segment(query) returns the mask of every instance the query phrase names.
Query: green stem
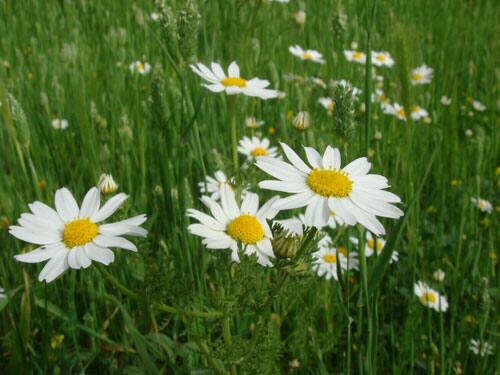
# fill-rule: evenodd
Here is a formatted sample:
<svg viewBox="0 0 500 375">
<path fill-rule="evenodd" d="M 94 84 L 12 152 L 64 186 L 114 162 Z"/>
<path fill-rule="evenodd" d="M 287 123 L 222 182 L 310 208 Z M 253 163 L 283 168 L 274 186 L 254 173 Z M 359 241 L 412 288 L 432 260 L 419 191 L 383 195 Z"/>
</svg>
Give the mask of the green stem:
<svg viewBox="0 0 500 375">
<path fill-rule="evenodd" d="M 223 324 L 223 335 L 224 341 L 227 347 L 228 352 L 232 352 L 232 344 L 231 325 L 231 321 L 229 317 L 228 317 L 224 319 Z M 236 365 L 232 364 L 230 367 L 230 371 L 231 375 L 236 375 L 237 373 L 236 369 Z"/>
<path fill-rule="evenodd" d="M 232 155 L 232 159 L 234 171 L 234 175 L 237 176 L 239 175 L 239 164 L 237 146 L 237 141 L 236 108 L 236 96 L 231 96 L 233 97 L 228 97 L 229 113 L 229 119 L 231 130 L 231 135 Z"/>
</svg>

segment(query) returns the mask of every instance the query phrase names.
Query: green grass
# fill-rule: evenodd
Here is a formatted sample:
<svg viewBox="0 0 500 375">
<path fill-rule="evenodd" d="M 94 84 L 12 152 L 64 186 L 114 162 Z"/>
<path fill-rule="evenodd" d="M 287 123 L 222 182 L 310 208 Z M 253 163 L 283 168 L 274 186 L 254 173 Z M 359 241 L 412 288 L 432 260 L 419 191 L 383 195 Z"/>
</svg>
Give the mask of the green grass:
<svg viewBox="0 0 500 375">
<path fill-rule="evenodd" d="M 155 8 L 151 1 L 0 1 L 0 142 L 2 151 L 0 159 L 0 284 L 8 293 L 8 299 L 0 300 L 0 373 L 248 373 L 265 374 L 288 373 L 391 373 L 492 374 L 500 372 L 500 293 L 498 276 L 498 198 L 500 155 L 498 127 L 498 24 L 500 9 L 496 1 L 378 0 L 371 30 L 371 49 L 389 51 L 396 60 L 396 67 L 376 69 L 384 78 L 384 90 L 392 102 L 418 104 L 427 109 L 433 122 L 402 122 L 383 113 L 375 102 L 367 113 L 360 110 L 363 97 L 355 103 L 354 130 L 342 135 L 317 100 L 329 90 L 284 80 L 288 73 L 332 79 L 347 79 L 366 93 L 364 66 L 347 62 L 342 53 L 355 40 L 363 50 L 373 1 L 293 0 L 288 4 L 227 0 L 197 1 L 200 17 L 198 35 L 188 30 L 179 42 L 174 44 L 160 24 L 148 18 Z M 378 259 L 367 258 L 366 273 L 352 272 L 336 282 L 318 278 L 311 270 L 308 246 L 304 258 L 278 261 L 274 269 L 260 268 L 253 258 L 242 256 L 242 264 L 231 264 L 230 251 L 206 251 L 199 238 L 188 234 L 187 208 L 201 208 L 197 183 L 220 169 L 232 173 L 231 122 L 234 114 L 238 138 L 252 133 L 244 127 L 245 116 L 253 115 L 267 123 L 256 131 L 273 142 L 284 141 L 302 154 L 301 144 L 322 150 L 329 144 L 340 148 L 344 162 L 365 155 L 367 145 L 373 172 L 387 176 L 407 215 L 399 220 L 384 220 L 390 248 L 400 253 L 399 262 L 387 265 L 389 250 Z M 138 254 L 115 249 L 116 261 L 107 267 L 70 270 L 48 285 L 36 281 L 42 265 L 15 262 L 13 255 L 34 248 L 10 236 L 7 229 L 35 199 L 53 206 L 53 193 L 66 185 L 79 200 L 104 172 L 111 173 L 130 200 L 115 216 L 119 218 L 146 212 L 148 237 L 137 242 Z M 187 65 L 190 61 L 219 62 L 225 67 L 235 59 L 245 76 L 265 78 L 287 94 L 286 99 L 263 101 L 208 92 Z M 416 280 L 426 281 L 449 298 L 449 310 L 441 314 L 422 306 L 412 292 Z M 256 186 L 266 175 L 252 166 L 238 170 L 237 182 L 250 186 L 263 199 L 272 195 Z M 298 61 L 287 50 L 293 44 L 322 51 L 326 65 Z M 424 63 L 435 69 L 432 84 L 413 87 L 407 80 L 409 70 Z M 468 349 L 470 338 L 480 338 L 495 345 L 493 356 L 478 357 Z M 292 127 L 289 114 L 309 110 L 313 125 L 301 134 Z M 131 75 L 128 64 L 141 58 L 154 65 L 150 75 Z M 493 214 L 486 215 L 470 204 L 471 196 L 481 196 L 494 204 Z M 27 121 L 9 114 L 6 98 L 8 92 L 18 101 Z M 303 28 L 295 25 L 292 14 L 303 5 L 308 17 Z M 341 33 L 332 31 L 332 17 L 341 13 L 348 16 Z M 59 132 L 49 125 L 53 118 L 67 118 L 71 126 Z M 486 112 L 475 112 L 466 98 L 470 96 L 486 104 Z M 348 247 L 348 235 L 360 235 L 354 226 L 341 233 L 338 242 Z M 443 283 L 436 282 L 431 274 L 440 267 L 447 274 Z M 453 99 L 450 107 L 439 104 L 442 94 Z M 170 1 L 177 15 L 184 1 Z M 382 132 L 382 140 L 374 139 L 375 130 Z M 287 210 L 278 217 L 291 217 Z M 301 367 L 291 368 L 296 359 Z M 65 336 L 58 346 L 56 337 Z"/>
</svg>

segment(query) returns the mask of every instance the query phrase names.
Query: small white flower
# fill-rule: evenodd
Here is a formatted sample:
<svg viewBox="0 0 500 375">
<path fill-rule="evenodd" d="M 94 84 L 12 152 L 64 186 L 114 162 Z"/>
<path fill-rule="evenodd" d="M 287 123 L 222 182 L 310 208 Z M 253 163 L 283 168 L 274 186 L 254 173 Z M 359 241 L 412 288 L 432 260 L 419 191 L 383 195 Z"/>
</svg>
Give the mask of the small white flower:
<svg viewBox="0 0 500 375">
<path fill-rule="evenodd" d="M 345 49 L 344 54 L 346 58 L 349 62 L 356 62 L 361 64 L 365 64 L 366 60 L 366 56 L 365 53 L 353 50 L 346 50 Z"/>
<path fill-rule="evenodd" d="M 446 96 L 442 96 L 440 100 L 440 103 L 445 106 L 447 106 L 451 105 L 452 99 Z"/>
<path fill-rule="evenodd" d="M 232 188 L 233 183 L 232 180 L 227 178 L 223 171 L 215 171 L 214 177 L 206 176 L 204 183 L 199 181 L 198 186 L 202 194 L 210 194 L 210 198 L 215 201 L 220 200 L 220 194 L 222 187 L 226 185 Z"/>
<path fill-rule="evenodd" d="M 232 62 L 228 68 L 228 74 L 227 76 L 221 66 L 217 63 L 213 62 L 211 65 L 211 70 L 203 64 L 199 63 L 195 65 L 190 65 L 190 68 L 199 76 L 210 83 L 201 85 L 213 92 L 225 92 L 229 95 L 243 94 L 252 97 L 258 97 L 262 99 L 270 99 L 279 97 L 280 93 L 276 90 L 269 89 L 265 88 L 271 85 L 269 81 L 256 78 L 248 80 L 240 77 L 240 69 L 236 62 Z"/>
<path fill-rule="evenodd" d="M 321 53 L 315 50 L 305 50 L 300 47 L 301 46 L 295 45 L 289 47 L 289 52 L 291 53 L 302 60 L 306 61 L 310 61 L 322 64 L 325 62 L 323 58 Z"/>
<path fill-rule="evenodd" d="M 256 254 L 258 263 L 263 266 L 272 266 L 271 259 L 275 257 L 271 243 L 272 233 L 267 221 L 275 217 L 278 212 L 272 205 L 280 199 L 277 195 L 268 201 L 259 209 L 259 199 L 258 195 L 250 192 L 246 193 L 242 200 L 241 207 L 237 206 L 234 191 L 225 183 L 221 190 L 221 205 L 205 195 L 201 200 L 210 210 L 213 217 L 195 209 L 188 209 L 187 215 L 200 222 L 188 226 L 188 230 L 192 234 L 203 237 L 202 243 L 209 249 L 232 249 L 231 257 L 234 262 L 239 262 L 238 246 L 241 246 L 247 256 Z"/>
<path fill-rule="evenodd" d="M 101 174 L 101 175 L 98 181 L 98 186 L 101 192 L 106 194 L 113 193 L 118 189 L 118 185 L 113 178 L 114 177 L 110 174 Z"/>
<path fill-rule="evenodd" d="M 406 112 L 403 106 L 402 107 L 399 103 L 396 103 L 392 104 L 388 104 L 383 107 L 383 112 L 386 114 L 392 115 L 402 121 L 406 121 Z"/>
<path fill-rule="evenodd" d="M 431 82 L 433 77 L 433 69 L 424 64 L 425 65 L 423 65 L 412 70 L 411 77 L 411 81 L 412 85 L 418 85 L 427 84 Z"/>
<path fill-rule="evenodd" d="M 352 269 L 359 270 L 359 266 L 358 253 L 355 251 L 349 251 L 346 247 L 338 246 L 335 248 L 338 255 L 342 260 L 341 265 L 343 270 L 348 270 Z M 318 243 L 318 248 L 332 248 L 332 240 L 329 235 L 325 235 Z"/>
<path fill-rule="evenodd" d="M 372 61 L 373 65 L 378 66 L 385 66 L 390 67 L 394 66 L 395 63 L 391 56 L 388 52 L 380 52 L 372 51 Z"/>
<path fill-rule="evenodd" d="M 313 271 L 315 271 L 319 277 L 324 277 L 328 280 L 332 279 L 338 280 L 337 262 L 343 270 L 347 268 L 347 259 L 343 256 L 340 255 L 334 247 L 322 247 L 317 251 L 311 254 L 313 261 Z"/>
<path fill-rule="evenodd" d="M 149 73 L 151 69 L 151 65 L 146 62 L 136 61 L 131 64 L 130 63 L 129 70 L 133 73 L 137 73 L 141 75 L 145 75 Z"/>
<path fill-rule="evenodd" d="M 151 20 L 156 22 L 160 20 L 160 14 L 156 12 L 152 12 L 151 14 L 150 12 L 150 18 Z"/>
<path fill-rule="evenodd" d="M 55 129 L 60 130 L 64 130 L 68 128 L 69 124 L 67 120 L 65 119 L 53 119 L 51 123 L 52 127 Z"/>
<path fill-rule="evenodd" d="M 263 121 L 257 121 L 255 117 L 249 116 L 251 117 L 246 117 L 245 121 L 245 125 L 246 127 L 251 129 L 255 129 L 258 127 L 260 127 L 266 123 Z"/>
<path fill-rule="evenodd" d="M 414 294 L 418 297 L 421 304 L 428 307 L 433 309 L 439 312 L 445 312 L 448 308 L 448 303 L 445 296 L 441 296 L 438 292 L 431 288 L 426 284 L 420 281 L 414 284 Z"/>
<path fill-rule="evenodd" d="M 140 215 L 114 223 L 104 224 L 98 224 L 110 217 L 124 203 L 128 196 L 123 193 L 117 194 L 100 207 L 100 193 L 98 187 L 93 187 L 86 194 L 80 208 L 69 190 L 65 188 L 58 189 L 55 194 L 55 202 L 56 210 L 39 201 L 28 205 L 32 213 L 23 213 L 18 220 L 19 226 L 10 226 L 9 233 L 18 239 L 42 246 L 30 252 L 16 255 L 15 259 L 22 262 L 35 263 L 49 260 L 39 274 L 39 281 L 51 282 L 69 268 L 76 269 L 89 267 L 93 261 L 108 265 L 114 261 L 114 254 L 109 248 L 120 248 L 136 252 L 137 248 L 134 244 L 122 236 L 126 235 L 143 237 L 147 236 L 147 231 L 139 226 L 146 221 L 146 215 Z"/>
<path fill-rule="evenodd" d="M 473 131 L 470 129 L 466 129 L 465 131 L 465 135 L 468 137 L 472 137 L 473 135 Z"/>
<path fill-rule="evenodd" d="M 306 18 L 306 13 L 302 10 L 300 10 L 294 13 L 294 18 L 295 22 L 299 25 L 301 25 L 305 24 Z"/>
<path fill-rule="evenodd" d="M 379 237 L 374 237 L 370 232 L 366 232 L 365 239 L 365 253 L 366 257 L 371 257 L 375 252 L 375 247 L 378 255 L 380 255 L 384 247 L 386 242 L 383 238 Z M 393 251 L 391 257 L 390 262 L 391 264 L 397 262 L 399 259 L 399 254 L 397 251 Z M 350 237 L 350 241 L 354 244 L 359 247 L 359 242 L 358 238 Z"/>
<path fill-rule="evenodd" d="M 423 108 L 417 105 L 411 108 L 411 113 L 410 115 L 413 120 L 417 121 L 423 118 L 428 117 L 428 112 Z"/>
<path fill-rule="evenodd" d="M 329 114 L 332 114 L 335 106 L 335 103 L 333 99 L 329 97 L 322 97 L 318 99 L 318 102 L 327 110 Z"/>
<path fill-rule="evenodd" d="M 473 353 L 482 357 L 483 357 L 487 355 L 493 355 L 493 346 L 489 343 L 485 341 L 481 341 L 478 339 L 471 339 L 469 348 Z"/>
<path fill-rule="evenodd" d="M 277 147 L 269 147 L 270 143 L 269 139 L 265 138 L 261 139 L 255 136 L 251 138 L 245 136 L 239 141 L 238 152 L 246 156 L 248 161 L 253 161 L 256 157 L 261 156 L 266 156 L 274 158 L 277 157 Z"/>
<path fill-rule="evenodd" d="M 479 197 L 471 197 L 471 201 L 473 205 L 477 207 L 481 212 L 485 212 L 489 214 L 491 214 L 493 210 L 493 205 L 488 201 Z"/>
<path fill-rule="evenodd" d="M 486 106 L 484 105 L 480 102 L 476 100 L 473 100 L 472 102 L 472 106 L 474 110 L 482 112 L 486 110 Z"/>
<path fill-rule="evenodd" d="M 445 278 L 446 274 L 445 273 L 442 269 L 436 269 L 438 270 L 434 271 L 433 276 L 434 279 L 439 282 L 443 282 Z"/>
</svg>

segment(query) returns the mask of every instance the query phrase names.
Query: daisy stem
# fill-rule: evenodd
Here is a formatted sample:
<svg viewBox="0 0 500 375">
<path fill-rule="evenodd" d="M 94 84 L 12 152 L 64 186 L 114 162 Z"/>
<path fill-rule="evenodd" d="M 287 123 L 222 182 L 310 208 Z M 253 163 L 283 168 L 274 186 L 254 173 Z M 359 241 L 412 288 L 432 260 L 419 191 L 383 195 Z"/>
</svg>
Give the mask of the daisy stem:
<svg viewBox="0 0 500 375">
<path fill-rule="evenodd" d="M 234 175 L 238 177 L 239 171 L 239 166 L 237 146 L 237 139 L 236 116 L 236 98 L 237 97 L 233 96 L 228 97 L 229 113 L 229 118 L 231 130 L 232 158 L 234 171 Z"/>
</svg>

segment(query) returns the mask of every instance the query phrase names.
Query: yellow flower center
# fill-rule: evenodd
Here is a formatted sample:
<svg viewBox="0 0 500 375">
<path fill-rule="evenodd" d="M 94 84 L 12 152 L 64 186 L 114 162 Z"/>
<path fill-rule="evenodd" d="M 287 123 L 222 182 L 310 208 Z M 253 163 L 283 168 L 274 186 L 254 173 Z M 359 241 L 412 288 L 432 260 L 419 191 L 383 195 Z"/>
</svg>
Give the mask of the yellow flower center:
<svg viewBox="0 0 500 375">
<path fill-rule="evenodd" d="M 86 218 L 82 219 L 77 219 L 70 222 L 65 225 L 63 233 L 63 241 L 66 247 L 70 249 L 77 246 L 81 246 L 86 244 L 93 240 L 98 234 L 98 226 Z"/>
<path fill-rule="evenodd" d="M 303 55 L 303 59 L 306 60 L 311 60 L 313 57 L 311 53 L 307 52 L 306 51 Z"/>
<path fill-rule="evenodd" d="M 381 62 L 385 61 L 386 59 L 385 55 L 381 54 L 377 54 L 375 58 L 377 60 Z"/>
<path fill-rule="evenodd" d="M 257 147 L 251 151 L 251 156 L 255 157 L 260 156 L 266 156 L 268 153 L 269 152 L 265 149 L 261 147 Z"/>
<path fill-rule="evenodd" d="M 415 106 L 412 108 L 412 112 L 414 113 L 418 113 L 420 111 L 420 107 L 419 106 Z"/>
<path fill-rule="evenodd" d="M 136 69 L 139 71 L 143 71 L 145 67 L 143 63 L 139 62 L 137 62 L 136 65 Z"/>
<path fill-rule="evenodd" d="M 340 198 L 347 197 L 352 190 L 353 182 L 350 180 L 345 172 L 334 169 L 314 169 L 307 178 L 307 183 L 313 192 L 325 197 L 336 197 Z"/>
<path fill-rule="evenodd" d="M 359 60 L 362 58 L 362 53 L 357 51 L 355 52 L 354 52 L 352 56 L 354 58 L 352 59 Z"/>
<path fill-rule="evenodd" d="M 224 86 L 229 87 L 234 86 L 242 88 L 246 86 L 247 85 L 247 81 L 244 79 L 237 77 L 225 77 L 221 82 Z"/>
<path fill-rule="evenodd" d="M 336 263 L 337 259 L 336 255 L 332 254 L 328 254 L 323 256 L 323 260 L 328 263 Z"/>
<path fill-rule="evenodd" d="M 405 112 L 404 108 L 400 108 L 397 113 L 399 117 L 404 118 L 406 116 L 406 112 Z"/>
<path fill-rule="evenodd" d="M 414 73 L 412 77 L 414 81 L 421 81 L 423 78 L 422 74 L 418 73 Z"/>
<path fill-rule="evenodd" d="M 336 248 L 337 252 L 341 253 L 341 254 L 347 258 L 349 254 L 348 249 L 346 247 L 340 246 Z"/>
<path fill-rule="evenodd" d="M 437 297 L 435 293 L 430 291 L 425 293 L 420 297 L 420 299 L 421 303 L 425 305 L 430 304 L 435 304 L 437 301 Z"/>
<path fill-rule="evenodd" d="M 486 208 L 487 205 L 485 201 L 484 200 L 480 200 L 478 204 L 478 207 L 481 208 Z"/>
<path fill-rule="evenodd" d="M 264 236 L 264 231 L 260 223 L 255 216 L 244 214 L 232 220 L 227 226 L 226 230 L 227 234 L 233 238 L 233 239 L 238 240 L 245 244 L 254 244 L 261 240 Z"/>
<path fill-rule="evenodd" d="M 335 102 L 333 100 L 327 107 L 328 111 L 333 112 L 335 106 Z"/>
<path fill-rule="evenodd" d="M 374 250 L 375 246 L 375 241 L 370 239 L 368 241 L 367 239 L 367 244 L 370 249 Z M 379 252 L 383 249 L 383 245 L 381 241 L 377 241 L 377 252 Z"/>
</svg>

